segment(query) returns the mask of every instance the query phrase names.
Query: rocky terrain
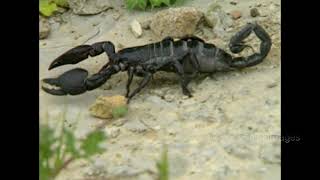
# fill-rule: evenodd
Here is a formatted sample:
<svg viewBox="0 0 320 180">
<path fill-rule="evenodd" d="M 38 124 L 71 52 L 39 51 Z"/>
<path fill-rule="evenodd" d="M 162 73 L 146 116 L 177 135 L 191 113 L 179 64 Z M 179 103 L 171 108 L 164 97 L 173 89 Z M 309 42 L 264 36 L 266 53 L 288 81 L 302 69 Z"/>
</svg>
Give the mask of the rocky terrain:
<svg viewBox="0 0 320 180">
<path fill-rule="evenodd" d="M 194 97 L 189 99 L 183 95 L 177 78 L 174 74 L 160 73 L 156 74 L 153 81 L 131 101 L 127 115 L 119 119 L 107 121 L 90 116 L 89 107 L 99 96 L 125 95 L 126 73 L 120 73 L 112 77 L 107 83 L 97 90 L 88 92 L 82 95 L 60 97 L 48 95 L 39 88 L 40 104 L 40 123 L 47 123 L 54 126 L 58 123 L 62 113 L 66 113 L 66 124 L 74 126 L 76 135 L 80 138 L 93 129 L 102 124 L 109 138 L 104 144 L 107 149 L 104 153 L 94 158 L 92 163 L 76 161 L 68 166 L 56 179 L 60 180 L 119 179 L 129 180 L 134 179 L 155 179 L 154 175 L 157 171 L 155 163 L 159 158 L 164 144 L 168 145 L 170 169 L 170 178 L 179 180 L 204 179 L 227 180 L 236 179 L 257 180 L 280 179 L 281 148 L 280 135 L 280 91 L 281 85 L 280 66 L 281 62 L 280 19 L 280 0 L 227 0 L 223 1 L 203 0 L 188 0 L 182 5 L 184 9 L 159 8 L 145 11 L 128 11 L 122 1 L 105 0 L 97 8 L 96 3 L 81 6 L 81 1 L 73 2 L 72 9 L 47 19 L 41 19 L 40 32 L 40 79 L 55 76 L 75 67 L 81 67 L 93 74 L 109 60 L 105 54 L 92 58 L 75 65 L 68 65 L 49 71 L 47 69 L 52 60 L 64 52 L 80 44 L 90 44 L 100 41 L 110 40 L 117 46 L 117 50 L 128 47 L 159 41 L 168 33 L 178 37 L 191 33 L 230 52 L 227 45 L 232 35 L 238 31 L 248 22 L 256 21 L 266 29 L 273 41 L 272 49 L 264 62 L 256 66 L 239 71 L 200 76 L 191 82 L 189 86 L 192 90 Z M 259 40 L 253 35 L 245 41 L 254 47 L 255 51 L 259 50 Z M 183 28 L 169 29 L 170 23 L 178 23 Z M 249 49 L 239 55 L 246 56 L 253 52 Z M 132 86 L 137 86 L 140 78 L 135 78 Z M 190 24 L 187 28 L 183 23 Z"/>
</svg>

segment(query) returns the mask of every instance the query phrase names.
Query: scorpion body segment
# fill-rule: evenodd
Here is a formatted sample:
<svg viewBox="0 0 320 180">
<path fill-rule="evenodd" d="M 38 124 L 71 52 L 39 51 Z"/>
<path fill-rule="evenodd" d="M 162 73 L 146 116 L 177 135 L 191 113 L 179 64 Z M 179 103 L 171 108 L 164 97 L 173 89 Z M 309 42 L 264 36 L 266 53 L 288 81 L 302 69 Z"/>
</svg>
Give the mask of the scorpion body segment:
<svg viewBox="0 0 320 180">
<path fill-rule="evenodd" d="M 126 71 L 128 76 L 126 97 L 130 100 L 135 95 L 141 91 L 150 81 L 153 74 L 159 71 L 172 72 L 176 73 L 179 77 L 183 95 L 192 96 L 187 87 L 191 79 L 199 73 L 213 73 L 219 71 L 228 71 L 253 66 L 259 64 L 265 59 L 271 48 L 271 39 L 265 30 L 259 25 L 255 23 L 249 23 L 231 38 L 229 45 L 231 53 L 240 53 L 246 48 L 251 46 L 242 43 L 253 31 L 261 41 L 259 53 L 254 53 L 247 57 L 234 57 L 223 50 L 194 36 L 186 37 L 176 40 L 170 37 L 164 38 L 162 41 L 141 46 L 126 48 L 116 52 L 113 43 L 108 41 L 96 43 L 92 45 L 84 45 L 78 46 L 66 52 L 53 61 L 48 70 L 67 64 L 75 64 L 85 59 L 89 56 L 96 56 L 105 52 L 109 58 L 109 62 L 96 73 L 88 77 L 88 74 L 86 70 L 78 68 L 68 71 L 56 78 L 49 78 L 42 80 L 47 84 L 57 86 L 57 88 L 50 88 L 42 86 L 43 90 L 50 94 L 57 95 L 74 95 L 81 94 L 89 90 L 96 89 L 106 82 L 111 76 L 121 71 Z M 144 77 L 139 86 L 130 95 L 130 86 L 134 76 Z"/>
</svg>

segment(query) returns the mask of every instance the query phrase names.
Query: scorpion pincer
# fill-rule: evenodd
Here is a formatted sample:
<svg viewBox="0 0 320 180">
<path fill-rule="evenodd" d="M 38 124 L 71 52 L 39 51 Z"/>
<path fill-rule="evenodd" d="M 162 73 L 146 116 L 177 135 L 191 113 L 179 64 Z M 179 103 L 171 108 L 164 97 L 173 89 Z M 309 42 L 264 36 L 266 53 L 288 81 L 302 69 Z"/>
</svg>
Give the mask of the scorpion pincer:
<svg viewBox="0 0 320 180">
<path fill-rule="evenodd" d="M 268 34 L 261 26 L 256 23 L 249 23 L 244 27 L 231 38 L 229 45 L 230 51 L 236 54 L 241 52 L 246 48 L 251 46 L 244 44 L 243 40 L 247 38 L 253 31 L 260 40 L 260 52 L 251 55 L 247 57 L 233 57 L 221 49 L 217 48 L 214 44 L 210 44 L 195 36 L 187 36 L 177 40 L 170 37 L 165 37 L 162 41 L 141 46 L 126 48 L 116 52 L 114 45 L 111 41 L 98 42 L 91 45 L 81 45 L 71 49 L 54 60 L 49 67 L 49 70 L 67 64 L 76 64 L 88 58 L 88 56 L 94 57 L 104 52 L 108 55 L 109 62 L 105 65 L 96 73 L 89 76 L 88 71 L 80 68 L 75 68 L 64 73 L 56 78 L 49 78 L 43 79 L 44 84 L 41 88 L 46 92 L 53 95 L 78 95 L 97 88 L 104 84 L 112 75 L 122 71 L 126 71 L 128 75 L 128 80 L 126 86 L 126 95 L 128 102 L 148 84 L 152 78 L 153 74 L 159 71 L 172 72 L 178 74 L 183 94 L 192 97 L 192 95 L 187 86 L 191 79 L 200 73 L 213 73 L 219 71 L 229 71 L 257 65 L 263 61 L 270 51 L 272 42 Z M 139 86 L 130 93 L 130 86 L 134 75 L 143 78 Z M 57 88 L 49 88 L 47 85 L 55 86 Z"/>
</svg>

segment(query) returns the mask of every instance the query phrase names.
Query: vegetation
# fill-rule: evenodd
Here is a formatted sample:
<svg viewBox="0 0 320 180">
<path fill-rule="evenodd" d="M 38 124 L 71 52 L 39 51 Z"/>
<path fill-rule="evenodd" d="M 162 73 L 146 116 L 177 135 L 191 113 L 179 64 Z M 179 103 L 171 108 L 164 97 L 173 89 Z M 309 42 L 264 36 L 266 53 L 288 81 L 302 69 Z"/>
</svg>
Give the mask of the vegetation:
<svg viewBox="0 0 320 180">
<path fill-rule="evenodd" d="M 41 15 L 46 16 L 50 16 L 59 9 L 58 8 L 58 7 L 62 7 L 66 8 L 68 7 L 68 3 L 67 0 L 39 0 L 39 10 Z"/>
<path fill-rule="evenodd" d="M 145 10 L 146 8 L 151 6 L 151 8 L 159 7 L 164 6 L 172 6 L 174 4 L 179 4 L 183 2 L 183 0 L 126 0 L 126 4 L 128 9 L 136 9 Z"/>
<path fill-rule="evenodd" d="M 169 169 L 168 154 L 168 150 L 166 145 L 162 153 L 161 158 L 156 164 L 158 170 L 159 180 L 168 180 L 169 178 Z"/>
<path fill-rule="evenodd" d="M 101 142 L 105 141 L 106 137 L 103 131 L 95 131 L 88 134 L 85 139 L 81 140 L 77 140 L 74 135 L 70 130 L 63 126 L 60 134 L 57 138 L 54 134 L 54 129 L 44 125 L 43 124 L 40 128 L 39 166 L 40 174 L 40 180 L 49 180 L 53 179 L 69 164 L 75 160 L 81 158 L 89 160 L 89 158 L 95 155 L 104 151 L 104 149 L 99 146 Z M 79 142 L 80 144 L 79 148 L 75 145 Z"/>
</svg>

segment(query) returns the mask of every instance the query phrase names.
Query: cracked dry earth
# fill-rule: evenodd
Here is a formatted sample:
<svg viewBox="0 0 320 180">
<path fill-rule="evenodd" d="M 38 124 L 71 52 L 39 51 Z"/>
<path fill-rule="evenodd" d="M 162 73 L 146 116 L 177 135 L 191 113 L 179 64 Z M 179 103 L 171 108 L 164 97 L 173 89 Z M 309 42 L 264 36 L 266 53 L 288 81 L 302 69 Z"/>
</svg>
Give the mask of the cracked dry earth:
<svg viewBox="0 0 320 180">
<path fill-rule="evenodd" d="M 257 180 L 280 179 L 280 148 L 281 142 L 275 137 L 280 137 L 280 39 L 280 0 L 244 0 L 234 5 L 227 1 L 218 1 L 225 11 L 238 10 L 242 11 L 242 18 L 233 21 L 233 27 L 225 38 L 210 36 L 207 31 L 197 31 L 198 35 L 207 41 L 213 43 L 229 52 L 227 45 L 232 34 L 236 32 L 247 22 L 255 20 L 263 26 L 270 35 L 273 41 L 272 49 L 264 62 L 256 66 L 239 71 L 201 76 L 193 81 L 189 85 L 193 92 L 194 98 L 187 98 L 183 96 L 177 78 L 174 74 L 160 73 L 156 74 L 153 81 L 140 93 L 132 101 L 129 106 L 129 111 L 126 117 L 108 122 L 104 128 L 109 138 L 105 143 L 106 151 L 102 154 L 93 158 L 93 162 L 89 163 L 79 160 L 69 165 L 57 178 L 58 180 L 121 179 L 155 179 L 156 168 L 155 163 L 159 158 L 164 144 L 168 144 L 170 169 L 170 179 L 184 180 L 199 179 L 227 180 L 236 179 Z M 66 12 L 58 17 L 54 17 L 49 20 L 52 28 L 48 38 L 39 41 L 40 51 L 40 79 L 57 75 L 75 67 L 80 67 L 86 69 L 92 74 L 107 62 L 107 56 L 103 55 L 86 60 L 76 65 L 68 65 L 48 72 L 47 68 L 52 60 L 70 48 L 84 43 L 89 44 L 99 41 L 109 40 L 117 44 L 117 49 L 150 43 L 159 40 L 151 31 L 144 31 L 141 38 L 136 38 L 130 31 L 128 26 L 133 19 L 150 16 L 155 13 L 158 9 L 151 12 L 129 12 L 119 3 L 115 8 L 93 16 L 79 16 Z M 76 134 L 79 138 L 106 121 L 90 117 L 88 109 L 98 96 L 122 95 L 125 93 L 126 73 L 120 73 L 112 77 L 102 88 L 77 96 L 58 97 L 49 95 L 39 89 L 40 103 L 40 122 L 55 126 L 62 113 L 66 113 L 66 124 L 74 125 Z M 182 5 L 196 7 L 204 11 L 212 1 L 208 0 L 187 1 Z M 250 7 L 256 6 L 262 15 L 255 18 L 250 17 Z M 259 42 L 254 36 L 250 36 L 248 43 L 252 44 L 256 50 L 259 46 Z M 253 52 L 249 50 L 242 55 L 247 55 Z M 137 86 L 138 78 L 132 83 Z"/>
</svg>

